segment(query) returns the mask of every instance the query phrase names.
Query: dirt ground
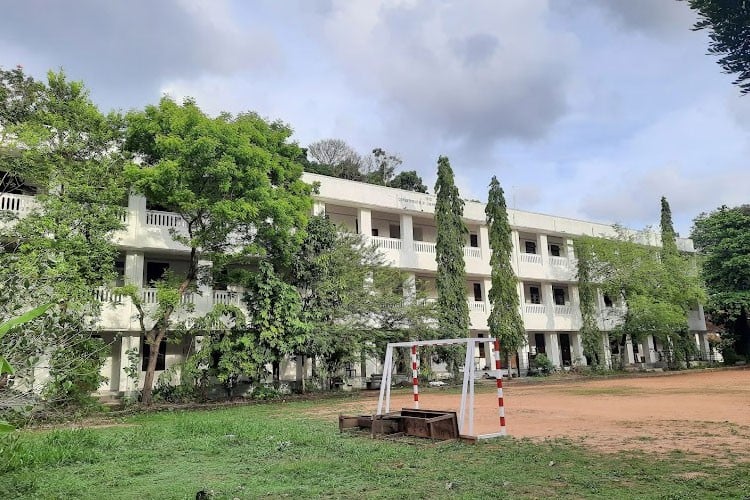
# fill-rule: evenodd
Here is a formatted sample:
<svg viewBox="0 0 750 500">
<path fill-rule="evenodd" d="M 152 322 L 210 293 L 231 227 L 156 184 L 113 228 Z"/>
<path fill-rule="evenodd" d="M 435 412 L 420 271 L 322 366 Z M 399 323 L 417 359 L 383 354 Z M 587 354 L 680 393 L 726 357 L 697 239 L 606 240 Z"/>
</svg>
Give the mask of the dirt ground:
<svg viewBox="0 0 750 500">
<path fill-rule="evenodd" d="M 536 440 L 548 438 L 566 438 L 603 451 L 638 450 L 661 453 L 678 451 L 737 461 L 750 461 L 750 369 L 709 370 L 659 374 L 626 378 L 547 381 L 543 383 L 529 383 L 517 380 L 505 381 L 504 390 L 508 435 Z M 475 401 L 475 434 L 492 433 L 498 430 L 497 398 L 489 386 L 478 390 Z M 460 394 L 427 389 L 420 396 L 421 408 L 458 410 Z M 373 414 L 377 407 L 377 397 L 343 405 L 336 410 L 347 413 Z M 392 394 L 391 410 L 413 406 L 411 393 Z"/>
</svg>

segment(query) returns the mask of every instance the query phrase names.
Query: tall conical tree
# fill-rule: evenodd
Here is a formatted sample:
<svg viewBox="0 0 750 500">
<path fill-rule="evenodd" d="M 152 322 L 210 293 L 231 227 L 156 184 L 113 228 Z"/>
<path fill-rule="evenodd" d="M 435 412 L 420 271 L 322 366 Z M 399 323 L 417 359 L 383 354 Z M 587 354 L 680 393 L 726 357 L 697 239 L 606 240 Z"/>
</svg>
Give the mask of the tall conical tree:
<svg viewBox="0 0 750 500">
<path fill-rule="evenodd" d="M 439 334 L 441 338 L 460 338 L 468 336 L 469 326 L 469 313 L 467 297 L 463 247 L 468 231 L 462 219 L 464 203 L 454 182 L 454 175 L 447 157 L 441 156 L 438 161 L 438 170 L 435 188 L 436 198 L 435 216 L 437 229 L 436 251 L 437 269 L 436 283 L 438 294 L 438 318 Z M 454 350 L 448 349 L 443 353 L 443 357 L 454 374 L 457 374 L 461 356 Z"/>
<path fill-rule="evenodd" d="M 677 255 L 678 251 L 676 241 L 676 234 L 674 230 L 670 206 L 665 196 L 662 196 L 661 201 L 661 219 L 660 223 L 662 244 L 662 255 Z"/>
<path fill-rule="evenodd" d="M 513 249 L 511 232 L 503 190 L 497 178 L 493 176 L 489 188 L 488 202 L 485 209 L 489 235 L 489 245 L 492 250 L 492 254 L 490 260 L 492 285 L 488 295 L 491 306 L 491 310 L 488 322 L 490 335 L 498 339 L 506 359 L 506 365 L 510 371 L 511 356 L 524 346 L 526 342 L 526 335 L 523 322 L 519 312 L 519 300 L 517 290 L 518 281 L 511 266 L 511 258 Z"/>
</svg>

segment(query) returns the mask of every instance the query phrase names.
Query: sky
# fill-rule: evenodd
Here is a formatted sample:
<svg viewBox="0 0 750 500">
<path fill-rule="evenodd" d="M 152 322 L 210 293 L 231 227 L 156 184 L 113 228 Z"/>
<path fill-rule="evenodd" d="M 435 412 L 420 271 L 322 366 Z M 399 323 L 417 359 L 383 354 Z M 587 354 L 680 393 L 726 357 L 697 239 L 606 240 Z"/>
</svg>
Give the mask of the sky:
<svg viewBox="0 0 750 500">
<path fill-rule="evenodd" d="M 687 237 L 694 217 L 723 205 L 750 203 L 750 95 L 744 96 L 708 53 L 707 33 L 690 30 L 696 18 L 686 3 L 673 0 L 326 0 L 139 0 L 103 2 L 99 0 L 29 0 L 5 4 L 0 19 L 0 67 L 22 65 L 27 73 L 42 78 L 49 69 L 63 68 L 70 78 L 85 81 L 93 99 L 104 111 L 138 109 L 168 94 L 178 100 L 190 95 L 207 113 L 254 111 L 269 119 L 289 123 L 300 146 L 325 138 L 341 138 L 363 155 L 378 147 L 403 158 L 402 170 L 417 170 L 433 191 L 438 155 L 449 156 L 463 198 L 485 200 L 489 180 L 496 174 L 512 208 L 640 228 L 658 224 L 661 195 L 669 199 L 677 232 Z"/>
</svg>

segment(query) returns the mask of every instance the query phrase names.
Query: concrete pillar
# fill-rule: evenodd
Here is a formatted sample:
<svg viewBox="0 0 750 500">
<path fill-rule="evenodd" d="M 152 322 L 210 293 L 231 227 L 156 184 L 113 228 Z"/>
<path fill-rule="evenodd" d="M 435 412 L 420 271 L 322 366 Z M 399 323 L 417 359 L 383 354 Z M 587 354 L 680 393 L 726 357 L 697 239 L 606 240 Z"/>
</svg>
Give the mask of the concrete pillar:
<svg viewBox="0 0 750 500">
<path fill-rule="evenodd" d="M 542 304 L 546 307 L 548 318 L 550 315 L 554 316 L 554 302 L 551 283 L 541 283 Z"/>
<path fill-rule="evenodd" d="M 540 252 L 542 260 L 542 265 L 545 266 L 549 265 L 549 252 L 547 234 L 539 234 L 539 240 Z"/>
<path fill-rule="evenodd" d="M 478 232 L 479 244 L 482 259 L 487 262 L 489 262 L 490 256 L 489 238 L 488 227 L 485 225 L 481 225 Z"/>
<path fill-rule="evenodd" d="M 371 210 L 368 208 L 358 208 L 358 215 L 359 233 L 363 235 L 367 238 L 371 237 L 372 233 L 372 225 Z"/>
<path fill-rule="evenodd" d="M 325 203 L 321 201 L 315 200 L 313 204 L 313 210 L 312 212 L 313 216 L 320 216 L 325 215 Z"/>
<path fill-rule="evenodd" d="M 558 334 L 554 332 L 546 332 L 545 334 L 546 354 L 555 367 L 561 368 L 562 364 L 560 347 Z"/>
<path fill-rule="evenodd" d="M 627 334 L 626 338 L 625 349 L 625 353 L 626 357 L 625 358 L 626 364 L 631 365 L 635 363 L 635 355 L 633 349 L 633 342 L 631 336 Z"/>
<path fill-rule="evenodd" d="M 127 251 L 125 257 L 125 283 L 134 285 L 138 287 L 143 287 L 144 273 L 144 256 L 143 252 L 135 251 Z"/>
<path fill-rule="evenodd" d="M 128 198 L 128 218 L 129 230 L 134 231 L 138 231 L 140 227 L 145 226 L 146 210 L 146 199 L 143 195 L 131 193 Z"/>
<path fill-rule="evenodd" d="M 416 286 L 416 277 L 415 273 L 411 272 L 407 272 L 405 275 L 405 280 L 403 284 L 403 293 L 405 301 L 413 301 L 416 297 L 417 293 Z"/>
<path fill-rule="evenodd" d="M 572 361 L 573 365 L 586 366 L 587 362 L 584 352 L 582 341 L 582 335 L 578 332 L 571 332 L 571 339 Z"/>
<path fill-rule="evenodd" d="M 408 214 L 400 214 L 400 225 L 402 244 L 402 250 L 413 251 L 414 247 L 413 242 L 414 242 L 413 227 L 413 220 L 412 215 Z"/>
<path fill-rule="evenodd" d="M 602 334 L 602 346 L 605 358 L 605 359 L 600 361 L 608 368 L 612 368 L 612 355 L 611 350 L 608 333 L 604 332 Z"/>
<path fill-rule="evenodd" d="M 137 353 L 137 362 L 136 371 L 140 374 L 141 369 L 140 340 L 140 335 L 127 336 L 123 336 L 121 344 L 120 359 L 119 392 L 132 392 L 140 389 L 140 380 L 137 382 L 130 378 L 126 371 L 130 364 L 127 352 L 132 349 Z"/>
</svg>

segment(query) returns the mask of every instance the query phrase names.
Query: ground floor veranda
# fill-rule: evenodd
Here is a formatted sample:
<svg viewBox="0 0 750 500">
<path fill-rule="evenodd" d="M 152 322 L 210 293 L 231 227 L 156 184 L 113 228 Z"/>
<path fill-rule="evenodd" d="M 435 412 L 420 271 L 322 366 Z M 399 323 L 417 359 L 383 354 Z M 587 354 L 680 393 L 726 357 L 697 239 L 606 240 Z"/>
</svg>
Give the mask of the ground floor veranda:
<svg viewBox="0 0 750 500">
<path fill-rule="evenodd" d="M 115 333 L 106 331 L 101 336 L 109 348 L 101 373 L 105 380 L 100 387 L 99 393 L 113 395 L 132 394 L 142 386 L 146 366 L 150 353 L 141 336 L 136 332 Z M 583 353 L 580 332 L 552 332 L 528 331 L 526 344 L 510 361 L 510 376 L 534 374 L 540 354 L 544 354 L 556 370 L 567 370 L 591 364 Z M 607 333 L 603 333 L 601 341 L 605 359 L 598 362 L 612 368 L 632 368 L 637 369 L 666 368 L 670 354 L 669 347 L 662 344 L 651 335 L 637 342 L 627 337 L 611 342 Z M 179 381 L 180 366 L 195 349 L 200 349 L 201 338 L 185 338 L 178 343 L 164 343 L 157 354 L 157 376 L 175 383 Z M 374 375 L 382 373 L 382 360 L 370 358 L 359 362 L 346 365 L 337 376 L 347 387 L 364 388 Z M 280 364 L 280 381 L 294 383 L 313 376 L 313 364 L 311 360 L 291 357 Z M 475 350 L 475 365 L 481 372 L 478 376 L 493 376 L 493 346 L 489 343 L 484 345 L 478 345 Z M 694 332 L 697 354 L 694 361 L 705 362 L 720 361 L 720 357 L 709 343 L 706 332 Z M 33 386 L 40 388 L 48 373 L 43 359 L 34 374 Z M 436 378 L 446 372 L 444 365 L 435 364 L 432 371 Z M 412 374 L 405 355 L 402 370 L 405 377 L 410 378 Z M 472 336 L 487 337 L 488 331 L 471 331 Z M 503 375 L 508 376 L 506 357 L 502 356 Z M 267 378 L 271 379 L 270 365 Z M 133 373 L 140 374 L 137 381 Z"/>
</svg>

